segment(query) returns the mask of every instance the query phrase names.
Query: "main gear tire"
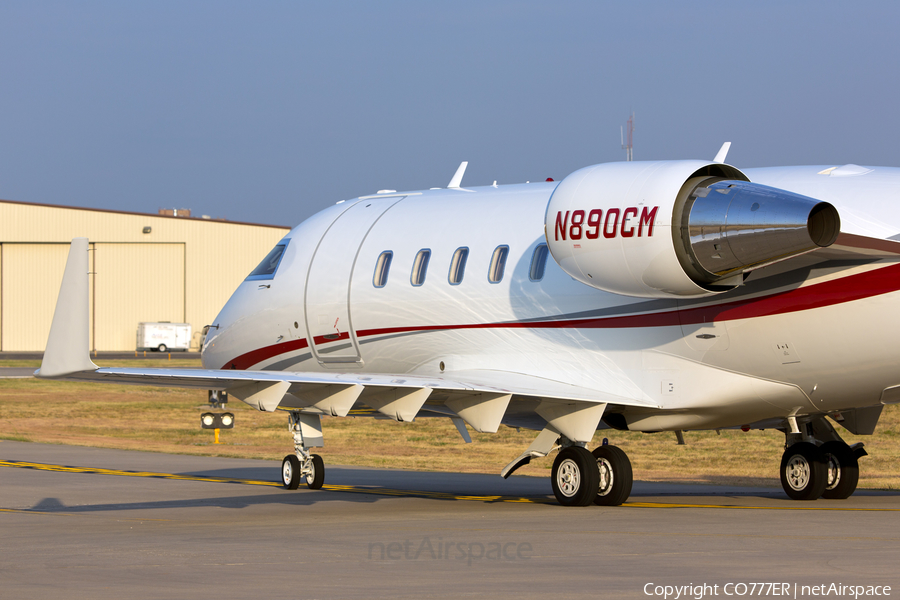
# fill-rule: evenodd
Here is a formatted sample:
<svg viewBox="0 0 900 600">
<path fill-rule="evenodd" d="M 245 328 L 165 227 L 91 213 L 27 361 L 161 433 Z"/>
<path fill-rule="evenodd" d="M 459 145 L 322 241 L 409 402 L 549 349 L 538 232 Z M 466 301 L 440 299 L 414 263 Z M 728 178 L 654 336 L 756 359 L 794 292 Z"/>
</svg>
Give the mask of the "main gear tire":
<svg viewBox="0 0 900 600">
<path fill-rule="evenodd" d="M 593 455 L 583 447 L 571 446 L 560 451 L 554 461 L 551 476 L 551 481 L 554 494 L 561 505 L 566 506 L 588 506 L 593 502 L 597 495 L 599 487 L 599 472 L 597 462 Z"/>
<path fill-rule="evenodd" d="M 633 484 L 633 473 L 631 464 L 626 453 L 616 446 L 607 446 L 597 447 L 592 453 L 598 465 L 599 479 L 598 492 L 593 503 L 602 506 L 618 506 L 625 502 L 630 495 Z"/>
<path fill-rule="evenodd" d="M 784 490 L 789 497 L 795 500 L 815 500 L 822 496 L 827 484 L 827 470 L 824 455 L 817 446 L 808 442 L 798 442 L 787 448 L 783 455 L 780 470 L 780 478 Z"/>
<path fill-rule="evenodd" d="M 845 499 L 852 495 L 857 488 L 859 477 L 859 469 L 858 460 L 850 447 L 842 441 L 833 441 L 824 443 L 819 449 L 823 455 L 826 466 L 826 487 L 821 497 L 828 499 Z"/>
</svg>

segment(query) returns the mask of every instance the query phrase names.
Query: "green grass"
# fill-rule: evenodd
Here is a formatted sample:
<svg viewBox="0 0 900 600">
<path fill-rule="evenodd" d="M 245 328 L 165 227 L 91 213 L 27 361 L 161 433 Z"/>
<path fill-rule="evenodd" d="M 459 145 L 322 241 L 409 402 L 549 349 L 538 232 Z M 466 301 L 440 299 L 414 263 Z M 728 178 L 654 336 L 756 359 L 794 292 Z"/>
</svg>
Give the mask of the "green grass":
<svg viewBox="0 0 900 600">
<path fill-rule="evenodd" d="M 228 407 L 237 416 L 235 429 L 221 431 L 219 445 L 213 444 L 213 431 L 200 429 L 199 416 L 206 407 L 206 391 L 20 379 L 0 379 L 0 439 L 177 453 L 279 460 L 293 450 L 284 412 L 261 413 L 235 400 Z M 470 433 L 474 443 L 466 445 L 453 424 L 446 418 L 421 418 L 411 423 L 361 417 L 323 419 L 326 446 L 321 453 L 328 463 L 438 471 L 496 473 L 534 440 L 537 432 L 502 427 L 497 434 Z M 647 434 L 606 430 L 597 433 L 591 446 L 599 445 L 605 437 L 628 453 L 638 480 L 709 482 L 779 487 L 777 473 L 785 437 L 778 431 L 685 432 L 686 446 L 678 446 L 672 433 Z M 874 436 L 855 436 L 841 429 L 840 433 L 848 443 L 863 441 L 870 455 L 861 460 L 860 487 L 897 489 L 900 483 L 900 406 L 887 406 Z M 547 476 L 554 455 L 525 465 L 517 474 Z"/>
</svg>

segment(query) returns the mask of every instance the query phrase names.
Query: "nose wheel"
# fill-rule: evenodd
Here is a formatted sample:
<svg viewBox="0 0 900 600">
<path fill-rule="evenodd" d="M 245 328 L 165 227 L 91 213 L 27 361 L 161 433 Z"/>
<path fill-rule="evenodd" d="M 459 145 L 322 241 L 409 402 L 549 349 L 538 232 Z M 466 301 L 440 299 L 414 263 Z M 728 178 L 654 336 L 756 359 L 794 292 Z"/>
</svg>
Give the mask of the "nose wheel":
<svg viewBox="0 0 900 600">
<path fill-rule="evenodd" d="M 308 489 L 319 489 L 323 486 L 324 480 L 324 461 L 318 454 L 308 454 L 307 461 L 301 461 L 297 455 L 289 455 L 284 458 L 282 465 L 282 481 L 286 489 L 294 490 L 299 488 L 301 479 L 305 478 Z"/>
<path fill-rule="evenodd" d="M 323 486 L 325 473 L 324 462 L 320 456 L 310 452 L 310 447 L 322 447 L 322 435 L 320 418 L 318 414 L 303 413 L 299 411 L 290 411 L 288 428 L 292 435 L 294 442 L 295 454 L 287 455 L 282 461 L 282 482 L 285 488 L 292 490 L 298 489 L 300 482 L 305 478 L 308 489 L 319 489 Z"/>
<path fill-rule="evenodd" d="M 319 489 L 323 486 L 324 480 L 324 463 L 322 458 L 316 454 L 312 454 L 310 457 L 310 472 L 306 474 L 306 484 L 309 489 Z"/>
<path fill-rule="evenodd" d="M 289 455 L 284 458 L 282 465 L 282 478 L 285 488 L 292 490 L 298 489 L 301 478 L 302 478 L 300 461 L 296 455 Z"/>
</svg>

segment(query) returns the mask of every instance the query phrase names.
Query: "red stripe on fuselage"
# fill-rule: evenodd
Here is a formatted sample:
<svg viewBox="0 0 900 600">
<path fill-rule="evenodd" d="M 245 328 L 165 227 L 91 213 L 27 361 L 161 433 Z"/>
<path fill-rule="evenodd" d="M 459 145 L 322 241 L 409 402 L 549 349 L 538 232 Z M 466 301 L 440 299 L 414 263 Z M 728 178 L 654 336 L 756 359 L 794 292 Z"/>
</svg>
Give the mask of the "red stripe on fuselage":
<svg viewBox="0 0 900 600">
<path fill-rule="evenodd" d="M 845 303 L 897 291 L 900 287 L 900 264 L 898 264 L 846 277 L 757 298 L 751 298 L 692 308 L 645 314 L 581 319 L 568 319 L 540 321 L 442 325 L 406 326 L 360 330 L 356 332 L 358 338 L 403 333 L 454 330 L 517 328 L 521 329 L 578 328 L 584 329 L 666 327 L 754 318 L 803 311 Z M 242 355 L 228 364 L 247 366 L 223 367 L 243 369 L 279 354 L 306 347 L 306 339 L 267 347 Z M 316 344 L 338 340 L 326 340 L 323 336 L 314 338 Z M 342 333 L 340 339 L 349 339 L 348 333 Z M 296 347 L 286 347 L 303 342 Z"/>
<path fill-rule="evenodd" d="M 232 370 L 246 370 L 251 366 L 275 356 L 302 349 L 307 347 L 308 343 L 306 339 L 298 339 L 257 349 L 236 357 L 224 365 L 221 369 Z"/>
<path fill-rule="evenodd" d="M 708 323 L 760 317 L 808 310 L 853 301 L 900 290 L 900 264 L 864 273 L 758 298 L 751 298 L 707 306 L 662 312 L 614 317 L 528 322 L 504 322 L 498 323 L 381 328 L 357 331 L 357 336 L 362 337 L 418 331 L 453 330 L 483 328 L 622 328 L 661 327 Z"/>
</svg>

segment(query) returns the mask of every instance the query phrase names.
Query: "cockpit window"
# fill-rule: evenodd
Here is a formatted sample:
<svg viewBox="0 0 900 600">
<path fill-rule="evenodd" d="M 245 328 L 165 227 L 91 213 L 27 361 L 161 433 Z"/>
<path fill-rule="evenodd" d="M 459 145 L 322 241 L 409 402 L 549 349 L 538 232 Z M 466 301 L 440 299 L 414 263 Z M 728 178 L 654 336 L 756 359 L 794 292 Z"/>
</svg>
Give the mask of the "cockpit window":
<svg viewBox="0 0 900 600">
<path fill-rule="evenodd" d="M 246 279 L 253 280 L 272 279 L 280 263 L 287 245 L 287 242 L 277 244 L 263 260 L 250 274 Z"/>
</svg>

